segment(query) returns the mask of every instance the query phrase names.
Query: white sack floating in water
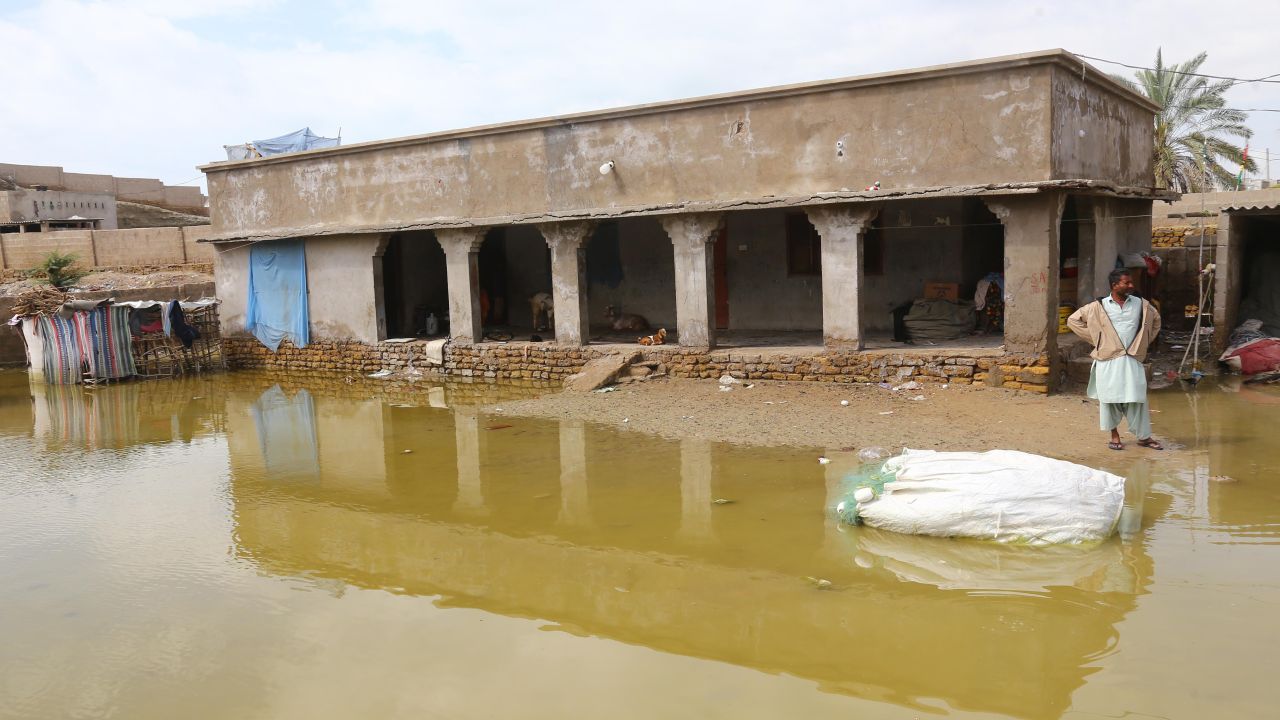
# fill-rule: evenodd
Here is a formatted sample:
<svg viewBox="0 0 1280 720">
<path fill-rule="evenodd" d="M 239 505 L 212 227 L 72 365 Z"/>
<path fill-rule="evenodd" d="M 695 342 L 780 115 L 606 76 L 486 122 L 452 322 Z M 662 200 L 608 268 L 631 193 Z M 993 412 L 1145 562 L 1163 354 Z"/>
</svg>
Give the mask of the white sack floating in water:
<svg viewBox="0 0 1280 720">
<path fill-rule="evenodd" d="M 947 452 L 908 449 L 867 472 L 849 478 L 848 496 L 835 508 L 843 521 L 902 533 L 946 537 L 966 537 L 1038 545 L 1100 541 L 1115 532 L 1124 499 L 1124 478 L 1085 466 L 1019 451 Z"/>
</svg>

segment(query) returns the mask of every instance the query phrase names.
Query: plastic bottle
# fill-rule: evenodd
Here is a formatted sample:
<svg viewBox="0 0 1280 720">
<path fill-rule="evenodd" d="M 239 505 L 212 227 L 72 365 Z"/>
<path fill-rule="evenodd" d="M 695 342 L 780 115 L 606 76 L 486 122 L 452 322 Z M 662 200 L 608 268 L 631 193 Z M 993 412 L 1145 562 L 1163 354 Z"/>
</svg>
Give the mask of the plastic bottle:
<svg viewBox="0 0 1280 720">
<path fill-rule="evenodd" d="M 426 334 L 429 336 L 433 336 L 439 333 L 439 322 L 434 313 L 433 312 L 428 315 L 426 322 Z"/>
</svg>

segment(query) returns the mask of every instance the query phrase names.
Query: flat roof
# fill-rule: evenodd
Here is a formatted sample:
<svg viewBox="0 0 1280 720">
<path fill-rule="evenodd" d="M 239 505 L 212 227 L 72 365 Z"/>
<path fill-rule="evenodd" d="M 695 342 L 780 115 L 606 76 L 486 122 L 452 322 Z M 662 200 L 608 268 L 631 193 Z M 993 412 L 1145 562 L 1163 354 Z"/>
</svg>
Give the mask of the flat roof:
<svg viewBox="0 0 1280 720">
<path fill-rule="evenodd" d="M 1122 98 L 1156 113 L 1160 108 L 1150 100 L 1067 51 L 1054 49 L 969 61 L 826 80 L 776 86 L 683 99 L 627 106 L 616 108 L 486 125 L 415 135 L 236 161 L 224 160 L 197 166 L 200 171 L 207 173 L 357 153 L 372 150 L 414 145 L 460 138 L 500 134 L 582 122 L 647 115 L 685 109 L 820 93 L 855 88 L 1037 65 L 1058 65 L 1079 73 L 1084 80 L 1100 85 Z"/>
</svg>

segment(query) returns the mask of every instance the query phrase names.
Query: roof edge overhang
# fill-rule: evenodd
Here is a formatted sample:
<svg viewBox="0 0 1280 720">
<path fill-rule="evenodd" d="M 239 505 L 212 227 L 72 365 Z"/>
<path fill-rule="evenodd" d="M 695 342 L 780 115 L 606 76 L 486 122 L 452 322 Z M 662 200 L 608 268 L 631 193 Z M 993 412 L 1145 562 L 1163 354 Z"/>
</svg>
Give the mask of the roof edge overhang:
<svg viewBox="0 0 1280 720">
<path fill-rule="evenodd" d="M 821 192 L 807 195 L 704 202 L 689 202 L 616 208 L 604 208 L 493 217 L 425 219 L 421 221 L 365 225 L 313 226 L 274 229 L 269 231 L 218 233 L 197 241 L 213 243 L 250 242 L 354 234 L 387 233 L 473 227 L 487 227 L 573 221 L 600 221 L 643 216 L 788 208 L 835 204 L 867 204 L 907 200 L 964 197 L 992 197 L 1061 191 L 1079 194 L 1150 200 L 1174 200 L 1179 194 L 1158 188 L 1120 186 L 1102 181 L 1075 179 L 1034 182 L 916 188 L 894 190 Z"/>
<path fill-rule="evenodd" d="M 496 135 L 579 123 L 648 115 L 687 109 L 710 107 L 914 81 L 1041 65 L 1062 67 L 1153 113 L 1160 109 L 1154 103 L 1076 56 L 1061 48 L 984 59 L 826 80 L 776 86 L 676 100 L 626 106 L 616 108 L 486 125 L 354 144 L 238 161 L 219 161 L 198 166 L 206 174 L 312 159 L 333 157 L 370 151 L 418 145 L 449 140 Z"/>
</svg>

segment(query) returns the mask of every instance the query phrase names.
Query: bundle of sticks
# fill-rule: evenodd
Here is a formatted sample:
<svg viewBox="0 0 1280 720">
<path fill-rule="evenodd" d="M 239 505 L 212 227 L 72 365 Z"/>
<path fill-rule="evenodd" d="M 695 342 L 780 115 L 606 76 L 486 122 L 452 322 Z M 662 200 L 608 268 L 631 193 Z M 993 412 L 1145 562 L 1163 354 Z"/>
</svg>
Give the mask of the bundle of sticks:
<svg viewBox="0 0 1280 720">
<path fill-rule="evenodd" d="M 31 288 L 19 294 L 15 300 L 12 311 L 14 315 L 23 316 L 30 316 L 40 314 L 51 314 L 57 312 L 68 298 L 65 292 L 56 287 L 45 287 Z"/>
</svg>

